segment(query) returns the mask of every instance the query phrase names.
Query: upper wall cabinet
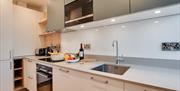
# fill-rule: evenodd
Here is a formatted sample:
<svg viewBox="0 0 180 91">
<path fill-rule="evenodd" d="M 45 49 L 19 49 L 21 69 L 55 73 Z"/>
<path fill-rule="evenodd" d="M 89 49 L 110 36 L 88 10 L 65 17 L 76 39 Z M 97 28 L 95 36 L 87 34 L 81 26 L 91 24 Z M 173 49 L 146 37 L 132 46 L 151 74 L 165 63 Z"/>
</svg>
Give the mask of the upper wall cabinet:
<svg viewBox="0 0 180 91">
<path fill-rule="evenodd" d="M 64 28 L 64 0 L 47 0 L 49 1 L 48 4 L 48 9 L 47 10 L 48 14 L 47 17 L 48 15 L 48 20 L 47 27 L 46 31 L 59 31 Z"/>
<path fill-rule="evenodd" d="M 70 26 L 84 23 L 88 22 L 93 21 L 93 0 L 65 0 L 65 27 L 66 27 Z"/>
<path fill-rule="evenodd" d="M 131 10 L 132 13 L 136 12 L 150 9 L 155 8 L 161 7 L 174 4 L 180 3 L 180 0 L 130 0 L 130 4 Z"/>
<path fill-rule="evenodd" d="M 65 27 L 72 28 L 69 26 L 72 26 L 85 23 L 92 21 L 104 20 L 105 19 L 118 16 L 125 15 L 132 13 L 133 13 L 150 9 L 157 8 L 174 4 L 176 4 L 180 3 L 180 0 L 65 0 Z"/>
<path fill-rule="evenodd" d="M 94 17 L 94 20 L 100 20 L 113 17 L 122 15 L 130 13 L 129 12 L 129 0 L 93 0 Z"/>
</svg>

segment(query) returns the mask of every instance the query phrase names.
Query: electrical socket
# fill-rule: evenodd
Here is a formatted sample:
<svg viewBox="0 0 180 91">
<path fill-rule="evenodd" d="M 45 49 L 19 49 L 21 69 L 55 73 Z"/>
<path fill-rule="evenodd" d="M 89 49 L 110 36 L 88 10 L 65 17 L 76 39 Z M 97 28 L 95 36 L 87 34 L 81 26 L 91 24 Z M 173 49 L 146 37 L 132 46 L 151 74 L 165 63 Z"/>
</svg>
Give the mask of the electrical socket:
<svg viewBox="0 0 180 91">
<path fill-rule="evenodd" d="M 163 43 L 162 44 L 162 51 L 180 51 L 180 42 L 165 42 Z"/>
<path fill-rule="evenodd" d="M 91 44 L 84 44 L 84 49 L 86 50 L 90 50 L 91 48 Z"/>
</svg>

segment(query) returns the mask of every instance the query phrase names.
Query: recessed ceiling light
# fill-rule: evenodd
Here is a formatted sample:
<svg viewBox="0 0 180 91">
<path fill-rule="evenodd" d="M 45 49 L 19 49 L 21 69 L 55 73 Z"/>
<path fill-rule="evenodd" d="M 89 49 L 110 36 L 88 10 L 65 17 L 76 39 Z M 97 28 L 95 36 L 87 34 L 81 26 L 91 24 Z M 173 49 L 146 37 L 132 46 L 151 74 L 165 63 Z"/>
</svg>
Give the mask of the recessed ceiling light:
<svg viewBox="0 0 180 91">
<path fill-rule="evenodd" d="M 95 31 L 99 31 L 97 28 Z"/>
<path fill-rule="evenodd" d="M 111 19 L 111 22 L 115 22 L 117 20 L 115 19 Z"/>
<path fill-rule="evenodd" d="M 121 28 L 125 28 L 127 26 L 122 25 Z"/>
<path fill-rule="evenodd" d="M 159 10 L 154 11 L 155 14 L 160 14 L 162 12 Z"/>
<path fill-rule="evenodd" d="M 159 21 L 154 21 L 154 23 L 159 23 Z"/>
<path fill-rule="evenodd" d="M 82 25 L 79 27 L 84 28 L 84 25 Z"/>
</svg>

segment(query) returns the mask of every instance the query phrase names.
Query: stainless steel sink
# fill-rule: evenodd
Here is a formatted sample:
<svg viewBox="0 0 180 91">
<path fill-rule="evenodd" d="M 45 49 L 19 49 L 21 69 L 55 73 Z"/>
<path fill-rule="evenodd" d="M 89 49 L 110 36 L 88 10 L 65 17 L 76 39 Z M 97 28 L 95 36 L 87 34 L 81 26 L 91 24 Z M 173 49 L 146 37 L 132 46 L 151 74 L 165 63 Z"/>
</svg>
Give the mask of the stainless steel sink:
<svg viewBox="0 0 180 91">
<path fill-rule="evenodd" d="M 102 65 L 101 65 L 92 69 L 93 70 L 94 70 L 102 72 L 111 73 L 121 75 L 122 75 L 131 67 L 125 66 L 116 65 L 108 64 L 104 64 Z"/>
</svg>

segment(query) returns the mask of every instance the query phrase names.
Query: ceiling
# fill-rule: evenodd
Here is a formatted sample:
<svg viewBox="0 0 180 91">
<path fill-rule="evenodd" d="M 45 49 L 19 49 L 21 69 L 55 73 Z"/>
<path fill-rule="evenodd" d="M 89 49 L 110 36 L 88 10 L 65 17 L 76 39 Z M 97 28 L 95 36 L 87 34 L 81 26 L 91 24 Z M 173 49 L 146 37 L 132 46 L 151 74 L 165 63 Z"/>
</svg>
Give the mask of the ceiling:
<svg viewBox="0 0 180 91">
<path fill-rule="evenodd" d="M 43 7 L 47 5 L 47 0 L 13 0 L 16 2 L 24 2 L 30 5 L 36 6 Z"/>
<path fill-rule="evenodd" d="M 15 1 L 19 1 L 27 3 L 31 5 L 38 6 L 42 6 L 40 7 L 45 6 L 46 6 L 48 1 L 49 0 L 13 0 Z M 67 4 L 74 1 L 76 0 L 65 0 L 65 4 Z"/>
<path fill-rule="evenodd" d="M 65 5 L 74 1 L 76 0 L 65 0 Z"/>
</svg>

